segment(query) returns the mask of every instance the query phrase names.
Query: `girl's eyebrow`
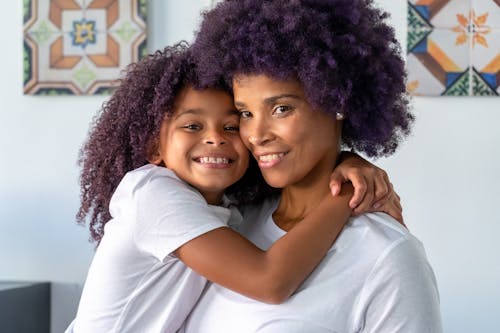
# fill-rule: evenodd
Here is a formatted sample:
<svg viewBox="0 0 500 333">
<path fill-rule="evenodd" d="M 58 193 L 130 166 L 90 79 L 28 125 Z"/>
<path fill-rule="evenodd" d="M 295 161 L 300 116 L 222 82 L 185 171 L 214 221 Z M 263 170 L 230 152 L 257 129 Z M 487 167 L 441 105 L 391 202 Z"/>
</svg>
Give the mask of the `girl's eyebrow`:
<svg viewBox="0 0 500 333">
<path fill-rule="evenodd" d="M 287 93 L 283 93 L 285 94 L 281 94 L 274 96 L 268 97 L 263 100 L 263 104 L 268 105 L 272 105 L 276 103 L 279 100 L 283 98 L 290 98 L 299 100 L 303 99 L 299 96 L 294 94 Z M 245 103 L 237 101 L 234 102 L 234 103 L 236 107 L 245 107 L 246 105 Z"/>
<path fill-rule="evenodd" d="M 191 114 L 196 115 L 201 115 L 206 114 L 206 110 L 202 108 L 193 108 L 191 109 L 187 109 L 180 112 L 174 117 L 174 120 L 179 118 L 185 115 Z M 232 108 L 230 109 L 228 109 L 227 114 L 230 115 L 235 115 L 239 116 L 239 112 L 236 109 Z"/>
<path fill-rule="evenodd" d="M 176 119 L 184 115 L 191 114 L 197 115 L 205 113 L 204 112 L 204 110 L 200 108 L 192 108 L 194 109 L 189 109 L 183 110 L 177 114 L 175 118 L 173 119 Z"/>
</svg>

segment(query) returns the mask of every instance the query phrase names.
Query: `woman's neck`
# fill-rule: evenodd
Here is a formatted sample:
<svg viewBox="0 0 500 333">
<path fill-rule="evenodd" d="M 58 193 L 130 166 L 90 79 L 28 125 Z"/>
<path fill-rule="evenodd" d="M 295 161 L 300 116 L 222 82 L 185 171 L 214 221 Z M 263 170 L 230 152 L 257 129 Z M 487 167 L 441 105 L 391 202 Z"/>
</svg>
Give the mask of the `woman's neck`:
<svg viewBox="0 0 500 333">
<path fill-rule="evenodd" d="M 290 230 L 308 214 L 317 207 L 318 203 L 326 197 L 330 192 L 329 183 L 331 174 L 333 167 L 332 166 L 319 170 L 313 170 L 310 175 L 297 184 L 292 185 L 287 187 L 282 190 L 280 201 L 277 209 L 273 214 L 273 220 L 280 228 L 286 231 Z"/>
</svg>

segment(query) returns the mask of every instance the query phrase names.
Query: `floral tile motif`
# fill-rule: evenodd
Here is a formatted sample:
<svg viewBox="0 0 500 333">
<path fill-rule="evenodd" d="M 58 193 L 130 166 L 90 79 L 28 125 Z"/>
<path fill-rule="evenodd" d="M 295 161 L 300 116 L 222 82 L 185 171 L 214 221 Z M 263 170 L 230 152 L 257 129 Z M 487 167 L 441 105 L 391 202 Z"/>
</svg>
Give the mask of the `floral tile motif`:
<svg viewBox="0 0 500 333">
<path fill-rule="evenodd" d="M 109 93 L 115 85 L 121 71 L 130 63 L 138 60 L 147 54 L 146 39 L 146 0 L 24 0 L 24 44 L 24 93 L 32 95 L 92 95 Z"/>
<path fill-rule="evenodd" d="M 408 0 L 408 34 L 407 43 L 408 65 L 408 89 L 413 95 L 446 96 L 499 96 L 500 89 L 500 0 Z"/>
<path fill-rule="evenodd" d="M 497 50 L 493 47 L 474 47 L 471 54 L 472 82 L 472 91 L 473 95 L 482 96 L 495 96 L 500 94 L 500 53 L 497 51 L 500 46 L 500 29 L 493 29 L 488 33 L 487 38 L 485 36 L 484 43 L 486 46 L 495 45 L 497 46 Z"/>
</svg>

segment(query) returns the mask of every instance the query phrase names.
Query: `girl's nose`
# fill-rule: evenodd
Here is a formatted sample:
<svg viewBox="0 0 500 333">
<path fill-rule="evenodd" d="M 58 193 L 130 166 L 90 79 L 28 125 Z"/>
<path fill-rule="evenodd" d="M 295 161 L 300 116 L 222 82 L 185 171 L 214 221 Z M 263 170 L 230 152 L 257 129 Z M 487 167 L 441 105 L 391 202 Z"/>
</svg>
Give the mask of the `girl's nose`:
<svg viewBox="0 0 500 333">
<path fill-rule="evenodd" d="M 210 144 L 218 146 L 219 145 L 223 145 L 227 143 L 227 141 L 224 136 L 219 133 L 214 131 L 214 132 L 209 133 L 204 140 L 205 145 L 206 144 Z"/>
</svg>

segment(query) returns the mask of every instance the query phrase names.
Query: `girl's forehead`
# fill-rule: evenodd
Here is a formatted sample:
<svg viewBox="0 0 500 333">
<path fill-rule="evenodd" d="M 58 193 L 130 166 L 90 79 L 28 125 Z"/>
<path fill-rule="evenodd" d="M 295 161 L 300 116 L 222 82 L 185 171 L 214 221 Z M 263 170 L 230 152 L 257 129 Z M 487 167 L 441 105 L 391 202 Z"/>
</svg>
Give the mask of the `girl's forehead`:
<svg viewBox="0 0 500 333">
<path fill-rule="evenodd" d="M 207 117 L 223 117 L 235 115 L 236 113 L 232 96 L 223 90 L 211 88 L 205 89 L 196 89 L 192 87 L 185 87 L 178 95 L 176 99 L 171 117 L 173 119 L 183 116 L 189 115 Z"/>
</svg>

